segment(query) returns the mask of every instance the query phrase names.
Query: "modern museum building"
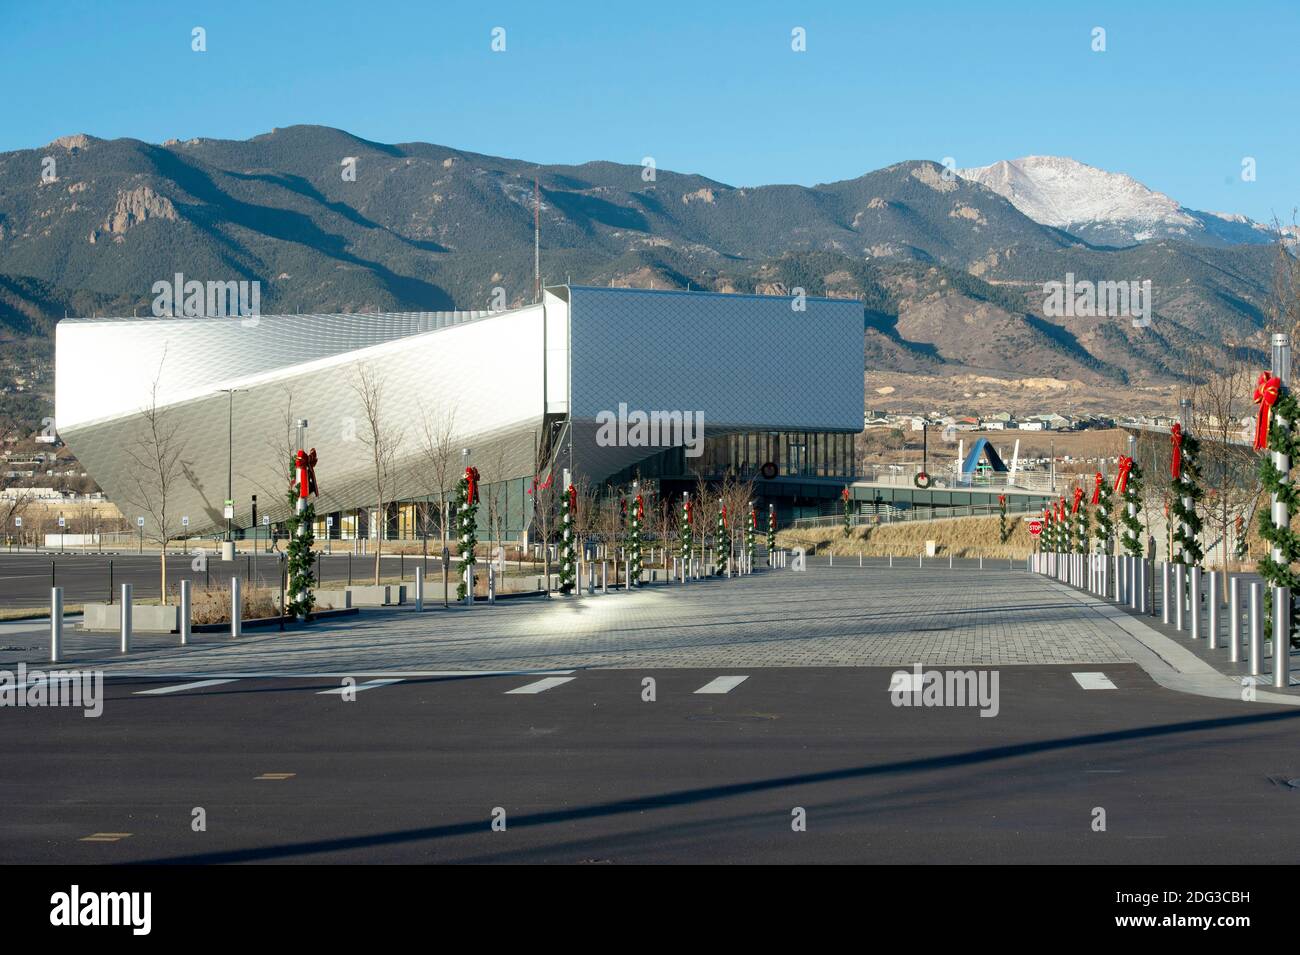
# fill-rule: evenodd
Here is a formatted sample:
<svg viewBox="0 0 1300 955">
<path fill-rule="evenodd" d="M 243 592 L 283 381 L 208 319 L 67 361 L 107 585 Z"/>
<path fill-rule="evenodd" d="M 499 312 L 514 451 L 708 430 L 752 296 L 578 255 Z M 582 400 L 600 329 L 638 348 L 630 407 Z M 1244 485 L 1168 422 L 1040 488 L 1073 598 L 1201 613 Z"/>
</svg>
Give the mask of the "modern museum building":
<svg viewBox="0 0 1300 955">
<path fill-rule="evenodd" d="M 531 534 L 535 487 L 558 487 L 566 475 L 589 488 L 618 490 L 636 479 L 667 500 L 728 474 L 754 482 L 756 497 L 787 518 L 800 503 L 833 499 L 854 475 L 854 438 L 863 428 L 863 306 L 858 300 L 568 286 L 546 288 L 537 304 L 497 312 L 290 314 L 219 318 L 71 318 L 56 327 L 56 423 L 60 436 L 130 523 L 160 510 L 142 506 L 167 471 L 167 536 L 195 535 L 225 531 L 228 499 L 236 530 L 252 526 L 254 495 L 260 519 L 285 520 L 296 421 L 307 420 L 305 445 L 317 450 L 319 533 L 333 537 L 420 537 L 420 515 L 472 465 L 505 533 L 520 539 Z"/>
</svg>

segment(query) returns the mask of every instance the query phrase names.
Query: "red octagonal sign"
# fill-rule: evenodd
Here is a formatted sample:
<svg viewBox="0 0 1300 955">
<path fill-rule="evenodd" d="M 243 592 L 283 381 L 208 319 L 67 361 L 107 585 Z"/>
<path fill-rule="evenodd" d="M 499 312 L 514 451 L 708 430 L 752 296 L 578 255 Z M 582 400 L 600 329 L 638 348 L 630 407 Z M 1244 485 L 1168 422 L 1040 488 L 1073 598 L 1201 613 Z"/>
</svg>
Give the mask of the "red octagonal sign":
<svg viewBox="0 0 1300 955">
<path fill-rule="evenodd" d="M 1034 537 L 1040 536 L 1042 529 L 1042 521 L 1038 519 L 1033 519 L 1028 522 L 1029 528 L 1029 533 Z"/>
</svg>

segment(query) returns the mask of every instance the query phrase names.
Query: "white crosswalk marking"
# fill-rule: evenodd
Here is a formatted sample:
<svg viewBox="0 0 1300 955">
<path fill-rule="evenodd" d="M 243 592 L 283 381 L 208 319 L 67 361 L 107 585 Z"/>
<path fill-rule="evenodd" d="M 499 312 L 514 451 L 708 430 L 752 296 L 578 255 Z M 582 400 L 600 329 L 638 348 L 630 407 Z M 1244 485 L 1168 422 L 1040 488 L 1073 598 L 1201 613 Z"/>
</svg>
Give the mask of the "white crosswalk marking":
<svg viewBox="0 0 1300 955">
<path fill-rule="evenodd" d="M 354 685 L 342 686 L 318 692 L 318 695 L 342 695 L 349 692 L 359 692 L 401 682 L 403 680 L 394 678 L 392 679 L 373 679 Z"/>
<path fill-rule="evenodd" d="M 507 694 L 537 694 L 572 681 L 574 677 L 550 677 L 507 691 Z"/>
<path fill-rule="evenodd" d="M 203 688 L 236 682 L 234 679 L 213 679 L 155 688 L 146 690 L 137 691 L 132 695 L 162 695 Z"/>
<path fill-rule="evenodd" d="M 1116 689 L 1115 685 L 1104 673 L 1096 672 L 1076 672 L 1071 674 L 1075 680 L 1083 689 L 1088 690 Z"/>
<path fill-rule="evenodd" d="M 748 676 L 725 676 L 716 678 L 694 692 L 697 694 L 725 694 L 746 680 Z"/>
</svg>

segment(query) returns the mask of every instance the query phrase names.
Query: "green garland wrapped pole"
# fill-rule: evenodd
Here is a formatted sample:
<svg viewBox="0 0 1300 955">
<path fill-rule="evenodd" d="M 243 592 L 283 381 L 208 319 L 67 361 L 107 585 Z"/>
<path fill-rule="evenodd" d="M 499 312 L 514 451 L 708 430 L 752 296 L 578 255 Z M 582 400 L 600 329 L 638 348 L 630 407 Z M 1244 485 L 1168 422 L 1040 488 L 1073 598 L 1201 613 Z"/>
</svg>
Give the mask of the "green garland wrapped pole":
<svg viewBox="0 0 1300 955">
<path fill-rule="evenodd" d="M 691 572 L 691 564 L 693 548 L 693 509 L 689 492 L 683 492 L 683 498 L 679 532 L 679 539 L 680 543 L 679 556 L 682 563 L 682 570 L 683 580 L 689 579 Z"/>
<path fill-rule="evenodd" d="M 574 484 L 569 484 L 562 500 L 561 513 L 560 592 L 567 595 L 573 591 L 576 571 L 574 530 L 574 523 L 577 507 L 577 493 Z"/>
<path fill-rule="evenodd" d="M 1075 518 L 1075 525 L 1074 552 L 1082 556 L 1088 552 L 1089 528 L 1089 519 L 1088 508 L 1082 504 L 1085 492 L 1082 485 L 1074 487 L 1073 498 L 1073 511 Z"/>
<path fill-rule="evenodd" d="M 1114 486 L 1114 491 L 1119 497 L 1123 508 L 1119 513 L 1119 519 L 1123 527 L 1120 544 L 1129 556 L 1139 557 L 1143 556 L 1143 528 L 1137 516 L 1139 507 L 1142 487 L 1142 475 L 1140 467 L 1132 456 L 1123 455 L 1119 457 L 1118 472 Z"/>
<path fill-rule="evenodd" d="M 1191 434 L 1183 429 L 1181 422 L 1176 422 L 1171 429 L 1171 472 L 1173 494 L 1172 508 L 1175 521 L 1174 540 L 1178 548 L 1178 562 L 1188 567 L 1199 567 L 1204 556 L 1200 540 L 1202 522 L 1197 512 L 1197 505 L 1205 494 L 1200 484 L 1199 463 L 1199 441 Z M 1184 416 L 1189 406 L 1184 402 Z"/>
<path fill-rule="evenodd" d="M 639 586 L 642 570 L 642 534 L 641 529 L 644 518 L 644 503 L 642 495 L 638 491 L 633 500 L 629 515 L 628 534 L 626 542 L 629 586 Z M 637 484 L 633 483 L 633 490 L 637 492 Z"/>
<path fill-rule="evenodd" d="M 308 495 L 319 496 L 314 469 L 318 459 L 314 448 L 309 451 L 302 450 L 306 422 L 301 420 L 298 424 L 299 449 L 295 454 L 293 464 L 297 477 L 287 493 L 295 514 L 287 521 L 289 536 L 287 547 L 287 614 L 303 621 L 313 609 L 315 580 L 313 554 L 315 509 Z"/>
<path fill-rule="evenodd" d="M 776 521 L 774 504 L 769 504 L 767 539 L 767 563 L 770 568 L 773 564 L 773 555 L 775 550 L 776 536 Z"/>
<path fill-rule="evenodd" d="M 473 604 L 472 584 L 473 567 L 476 562 L 475 550 L 477 542 L 477 514 L 479 502 L 478 488 L 480 477 L 478 470 L 473 467 L 467 467 L 465 473 L 458 481 L 454 503 L 456 518 L 459 581 L 457 591 L 458 600 Z"/>
<path fill-rule="evenodd" d="M 846 486 L 842 491 L 843 523 L 843 535 L 846 539 L 851 536 L 851 531 L 852 525 L 851 520 L 850 503 L 851 493 L 850 488 Z"/>
<path fill-rule="evenodd" d="M 1010 535 L 1007 516 L 1007 503 L 1005 494 L 1000 494 L 998 499 L 999 509 L 999 535 L 1001 543 L 1006 543 Z"/>
<path fill-rule="evenodd" d="M 717 553 L 716 570 L 717 575 L 721 576 L 726 574 L 729 558 L 730 547 L 729 543 L 725 502 L 720 498 L 715 531 L 715 545 Z"/>
<path fill-rule="evenodd" d="M 1255 450 L 1271 452 L 1261 455 L 1259 470 L 1261 482 L 1271 500 L 1270 511 L 1260 511 L 1258 521 L 1260 535 L 1270 546 L 1270 550 L 1257 563 L 1257 570 L 1266 583 L 1265 633 L 1272 639 L 1273 633 L 1273 594 L 1275 588 L 1288 588 L 1293 600 L 1300 591 L 1300 577 L 1292 568 L 1300 559 L 1300 536 L 1290 529 L 1290 523 L 1300 505 L 1300 487 L 1290 481 L 1290 468 L 1300 455 L 1300 445 L 1291 426 L 1300 419 L 1300 405 L 1291 389 L 1277 373 L 1262 373 L 1254 391 L 1255 404 L 1259 405 L 1254 445 Z M 1274 371 L 1279 370 L 1278 345 L 1290 348 L 1286 336 L 1274 335 Z M 1292 609 L 1288 644 L 1297 646 L 1296 615 Z M 1288 676 L 1286 667 L 1275 668 L 1275 684 L 1285 687 Z"/>
<path fill-rule="evenodd" d="M 746 565 L 745 572 L 748 574 L 753 573 L 756 547 L 757 513 L 752 500 L 749 504 L 749 519 L 746 530 Z"/>
<path fill-rule="evenodd" d="M 1094 487 L 1091 502 L 1095 510 L 1095 522 L 1094 537 L 1099 542 L 1101 552 L 1109 556 L 1113 551 L 1112 488 L 1099 470 L 1094 476 Z"/>
</svg>

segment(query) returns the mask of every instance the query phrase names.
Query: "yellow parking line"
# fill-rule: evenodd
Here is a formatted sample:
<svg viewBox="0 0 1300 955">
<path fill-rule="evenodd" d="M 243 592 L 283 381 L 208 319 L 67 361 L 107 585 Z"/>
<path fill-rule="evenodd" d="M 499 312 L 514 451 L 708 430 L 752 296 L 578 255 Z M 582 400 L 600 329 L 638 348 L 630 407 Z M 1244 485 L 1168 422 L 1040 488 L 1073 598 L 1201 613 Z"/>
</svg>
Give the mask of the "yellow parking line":
<svg viewBox="0 0 1300 955">
<path fill-rule="evenodd" d="M 127 832 L 99 832 L 82 838 L 78 841 L 97 842 L 115 842 L 133 835 Z"/>
<path fill-rule="evenodd" d="M 266 773 L 253 778 L 256 780 L 286 780 L 296 776 L 296 773 Z"/>
</svg>

